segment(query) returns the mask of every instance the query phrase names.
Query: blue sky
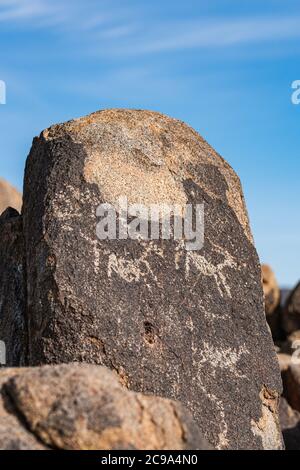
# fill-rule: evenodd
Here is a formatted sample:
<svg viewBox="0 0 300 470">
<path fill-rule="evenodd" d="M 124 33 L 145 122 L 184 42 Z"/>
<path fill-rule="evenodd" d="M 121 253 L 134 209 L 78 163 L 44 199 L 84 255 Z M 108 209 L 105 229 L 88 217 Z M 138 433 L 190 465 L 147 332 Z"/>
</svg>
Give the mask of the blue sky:
<svg viewBox="0 0 300 470">
<path fill-rule="evenodd" d="M 0 105 L 0 174 L 21 189 L 24 165 L 33 137 L 51 124 L 87 114 L 98 109 L 114 107 L 143 108 L 157 110 L 186 121 L 202 134 L 217 151 L 222 154 L 238 173 L 242 181 L 257 247 L 261 260 L 273 266 L 281 285 L 292 286 L 300 277 L 300 219 L 299 215 L 300 181 L 300 107 L 291 103 L 291 83 L 300 78 L 300 0 L 214 0 L 143 0 L 0 0 L 0 78 L 7 84 L 7 105 Z"/>
</svg>

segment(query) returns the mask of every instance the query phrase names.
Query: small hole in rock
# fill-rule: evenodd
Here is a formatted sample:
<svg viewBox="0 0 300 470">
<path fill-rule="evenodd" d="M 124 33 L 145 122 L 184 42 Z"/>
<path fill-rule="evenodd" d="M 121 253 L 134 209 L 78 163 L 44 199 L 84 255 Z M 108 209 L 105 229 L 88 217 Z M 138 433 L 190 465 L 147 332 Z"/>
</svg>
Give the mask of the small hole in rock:
<svg viewBox="0 0 300 470">
<path fill-rule="evenodd" d="M 144 331 L 145 329 L 144 337 L 146 342 L 152 345 L 153 344 L 155 343 L 156 339 L 156 328 L 149 322 L 145 322 L 144 325 Z"/>
</svg>

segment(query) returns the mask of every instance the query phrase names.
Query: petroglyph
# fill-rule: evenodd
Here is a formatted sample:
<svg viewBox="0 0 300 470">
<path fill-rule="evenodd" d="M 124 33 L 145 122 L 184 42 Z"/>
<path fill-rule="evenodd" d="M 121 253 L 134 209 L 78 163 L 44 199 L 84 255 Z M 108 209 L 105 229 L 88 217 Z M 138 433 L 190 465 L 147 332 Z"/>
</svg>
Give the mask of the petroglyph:
<svg viewBox="0 0 300 470">
<path fill-rule="evenodd" d="M 228 369 L 232 375 L 236 377 L 241 378 L 246 376 L 238 370 L 238 363 L 242 356 L 249 353 L 245 345 L 235 348 L 223 347 L 225 348 L 217 347 L 204 341 L 202 346 L 198 353 L 200 357 L 197 361 L 199 367 L 206 365 L 212 368 L 214 377 L 216 374 L 217 368 Z"/>
<path fill-rule="evenodd" d="M 187 278 L 189 276 L 190 268 L 191 264 L 195 266 L 199 272 L 205 276 L 213 277 L 215 281 L 220 294 L 223 296 L 226 294 L 231 298 L 231 290 L 229 285 L 225 274 L 223 271 L 226 268 L 236 268 L 237 266 L 236 262 L 234 261 L 232 257 L 226 257 L 226 253 L 225 256 L 224 261 L 215 265 L 207 259 L 204 256 L 194 252 L 187 252 L 185 269 Z"/>
<path fill-rule="evenodd" d="M 108 267 L 108 277 L 111 278 L 113 271 L 124 280 L 129 283 L 138 282 L 142 279 L 150 275 L 157 283 L 157 278 L 153 272 L 147 259 L 148 254 L 146 250 L 145 253 L 139 258 L 135 260 L 130 260 L 123 257 L 117 257 L 115 253 L 111 253 L 109 256 Z"/>
</svg>

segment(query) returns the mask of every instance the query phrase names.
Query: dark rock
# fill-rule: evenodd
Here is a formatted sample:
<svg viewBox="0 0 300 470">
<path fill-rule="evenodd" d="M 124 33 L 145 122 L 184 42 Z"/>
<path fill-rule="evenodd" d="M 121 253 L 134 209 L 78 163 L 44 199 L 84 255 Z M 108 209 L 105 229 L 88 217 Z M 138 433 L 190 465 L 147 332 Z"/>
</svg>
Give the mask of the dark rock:
<svg viewBox="0 0 300 470">
<path fill-rule="evenodd" d="M 300 413 L 296 411 L 291 408 L 283 396 L 280 400 L 280 405 L 279 409 L 280 413 L 280 421 L 286 450 L 300 450 Z"/>
<path fill-rule="evenodd" d="M 22 369 L 13 371 L 4 377 L 2 390 L 13 405 L 13 410 L 20 420 L 15 429 L 20 432 L 21 423 L 26 423 L 31 434 L 44 446 L 49 446 L 53 449 L 76 450 L 165 450 L 208 449 L 212 448 L 205 440 L 188 412 L 178 403 L 157 397 L 145 396 L 131 392 L 120 384 L 117 375 L 105 368 L 97 366 L 72 364 L 74 365 L 49 366 L 33 369 Z M 13 443 L 17 431 L 7 426 L 7 433 L 2 437 L 0 432 L 0 447 L 3 447 L 3 438 L 7 449 L 9 440 Z M 0 407 L 0 429 L 2 416 Z M 23 428 L 23 432 L 27 437 L 28 433 Z M 9 419 L 11 414 L 5 412 Z M 31 443 L 25 439 L 26 445 Z M 5 429 L 5 420 L 2 424 Z"/>
<path fill-rule="evenodd" d="M 300 330 L 300 281 L 290 294 L 286 301 L 283 314 L 283 327 L 286 333 L 290 334 L 297 330 Z"/>
<path fill-rule="evenodd" d="M 27 252 L 27 313 L 29 325 L 29 364 L 83 361 L 105 365 L 117 372 L 130 389 L 178 400 L 189 408 L 208 440 L 217 448 L 272 449 L 281 448 L 282 443 L 277 410 L 281 387 L 280 373 L 271 337 L 265 321 L 260 265 L 253 242 L 239 179 L 229 165 L 194 131 L 183 123 L 154 112 L 126 110 L 109 110 L 47 129 L 35 140 L 26 166 L 24 208 L 24 221 Z M 205 203 L 205 245 L 201 251 L 187 251 L 184 242 L 171 240 L 98 240 L 96 236 L 96 208 L 101 202 L 110 203 L 118 210 L 118 198 L 125 195 L 129 203 L 158 204 Z"/>
<path fill-rule="evenodd" d="M 0 218 L 0 341 L 4 342 L 6 351 L 6 357 L 3 361 L 6 365 L 13 366 L 24 365 L 25 361 L 26 342 L 26 335 L 25 308 L 26 302 L 24 242 L 22 228 L 22 218 L 16 210 L 9 208 L 4 212 Z"/>
<path fill-rule="evenodd" d="M 22 205 L 22 195 L 13 187 L 7 182 L 1 178 L 0 179 L 0 215 L 5 209 L 9 207 L 13 207 L 15 209 L 20 212 Z"/>
</svg>

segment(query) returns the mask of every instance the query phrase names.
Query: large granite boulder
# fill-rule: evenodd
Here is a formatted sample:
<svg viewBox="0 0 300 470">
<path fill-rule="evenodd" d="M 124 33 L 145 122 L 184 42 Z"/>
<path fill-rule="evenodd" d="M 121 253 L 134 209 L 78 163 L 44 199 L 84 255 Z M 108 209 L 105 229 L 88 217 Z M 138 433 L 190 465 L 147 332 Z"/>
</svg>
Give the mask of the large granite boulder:
<svg viewBox="0 0 300 470">
<path fill-rule="evenodd" d="M 2 178 L 0 178 L 0 215 L 1 215 L 3 211 L 9 207 L 11 207 L 17 210 L 18 211 L 20 211 L 22 206 L 22 195 L 12 186 L 6 181 Z"/>
<path fill-rule="evenodd" d="M 73 365 L 45 366 L 41 368 L 0 370 L 0 449 L 35 449 L 44 448 L 74 450 L 128 450 L 132 449 L 145 450 L 160 450 L 211 449 L 188 412 L 178 403 L 158 397 L 146 396 L 129 391 L 120 384 L 117 375 L 103 367 L 88 365 Z"/>
<path fill-rule="evenodd" d="M 155 112 L 126 110 L 108 110 L 50 128 L 35 139 L 26 166 L 24 204 L 24 233 L 26 242 L 27 274 L 28 363 L 32 365 L 79 361 L 104 365 L 116 371 L 125 385 L 133 390 L 179 400 L 189 408 L 208 440 L 216 448 L 275 449 L 283 447 L 278 418 L 278 398 L 281 393 L 281 379 L 271 336 L 266 324 L 260 266 L 251 233 L 240 182 L 233 170 L 195 131 L 183 123 Z M 204 204 L 205 231 L 203 249 L 201 228 L 197 232 L 201 244 L 191 246 L 190 240 L 168 239 L 147 240 L 140 237 L 122 239 L 124 225 L 132 221 L 132 211 L 125 221 L 120 202 L 123 196 L 130 205 L 138 203 L 147 208 L 167 204 L 182 208 L 189 204 L 193 207 L 195 221 L 198 213 L 196 204 Z M 102 202 L 115 209 L 123 224 L 115 239 L 98 239 L 96 231 L 102 221 L 96 209 Z M 171 225 L 172 229 L 180 218 L 173 217 Z"/>
<path fill-rule="evenodd" d="M 15 209 L 7 208 L 0 217 L 0 340 L 3 347 L 3 354 L 2 365 L 6 364 L 12 366 L 24 365 L 26 359 L 25 356 L 27 337 L 25 314 L 26 301 L 25 270 L 24 242 L 23 235 L 22 218 Z"/>
</svg>

